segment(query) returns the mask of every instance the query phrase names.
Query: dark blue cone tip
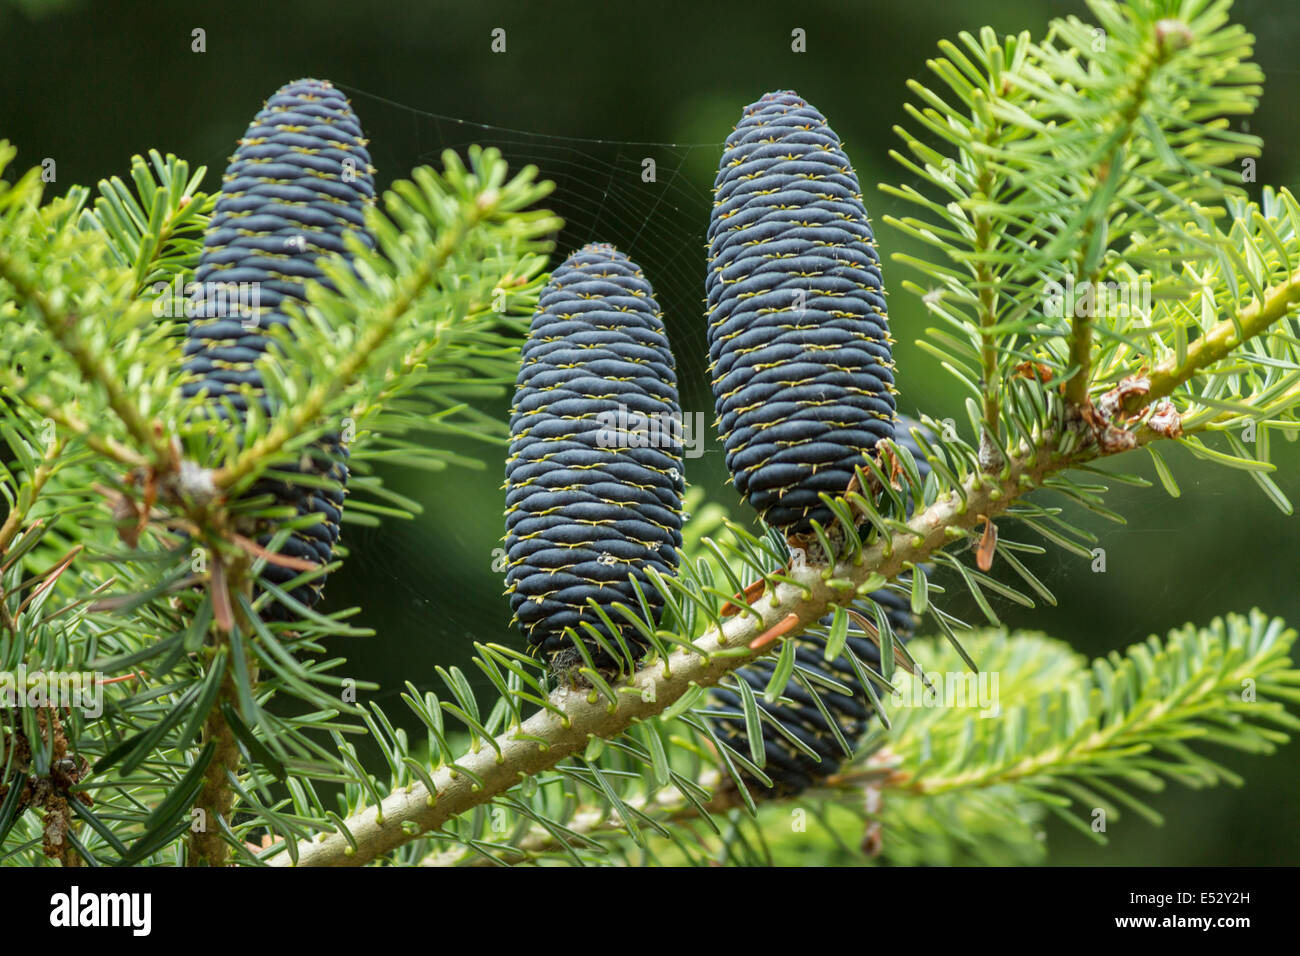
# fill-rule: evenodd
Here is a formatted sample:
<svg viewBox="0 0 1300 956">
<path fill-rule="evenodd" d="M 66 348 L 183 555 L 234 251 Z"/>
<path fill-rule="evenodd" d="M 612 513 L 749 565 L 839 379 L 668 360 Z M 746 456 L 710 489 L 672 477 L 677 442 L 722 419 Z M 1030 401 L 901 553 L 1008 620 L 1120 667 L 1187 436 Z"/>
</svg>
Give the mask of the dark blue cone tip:
<svg viewBox="0 0 1300 956">
<path fill-rule="evenodd" d="M 266 329 L 289 322 L 282 308 L 286 300 L 305 300 L 308 281 L 325 281 L 316 259 L 334 253 L 346 254 L 345 236 L 352 235 L 372 246 L 364 221 L 365 209 L 375 201 L 374 172 L 359 122 L 345 96 L 327 81 L 302 79 L 284 85 L 266 102 L 250 124 L 229 163 L 196 271 L 197 315 L 187 323 L 182 391 L 185 398 L 204 393 L 218 418 L 225 402 L 243 416 L 253 401 L 270 413 L 257 361 L 272 345 Z M 280 553 L 325 565 L 333 559 L 346 490 L 346 449 L 336 436 L 328 436 L 296 466 L 280 466 L 277 471 L 310 473 L 330 479 L 328 489 L 296 485 L 291 480 L 265 479 L 255 487 L 254 494 L 271 494 L 277 503 L 292 506 L 298 515 L 320 514 L 320 522 L 293 532 Z M 289 592 L 302 604 L 313 607 L 321 596 L 324 576 Z M 268 562 L 262 577 L 281 586 L 301 572 Z M 274 621 L 293 619 L 292 611 L 273 602 L 263 616 Z M 257 538 L 262 546 L 270 542 L 270 533 Z"/>
<path fill-rule="evenodd" d="M 791 91 L 770 93 L 748 107 L 726 143 L 714 188 L 715 197 L 708 233 L 707 305 L 711 380 L 728 469 L 738 490 L 771 526 L 793 533 L 806 532 L 814 519 L 828 526 L 833 515 L 818 499 L 819 493 L 839 494 L 848 489 L 856 468 L 892 430 L 895 402 L 892 349 L 878 255 L 856 176 L 837 136 L 816 109 Z"/>
<path fill-rule="evenodd" d="M 639 613 L 634 577 L 656 617 L 662 612 L 662 599 L 648 577 L 649 568 L 671 577 L 678 565 L 684 485 L 681 416 L 674 361 L 653 289 L 637 265 L 609 244 L 589 244 L 569 257 L 553 274 L 543 291 L 523 348 L 510 424 L 511 439 L 506 468 L 506 515 L 507 589 L 515 622 L 531 646 L 562 670 L 579 657 L 564 629 L 573 627 L 600 668 L 617 664 L 590 638 L 582 624 L 592 625 L 617 651 L 620 637 L 635 657 L 645 648 L 642 638 L 612 606 L 618 602 Z M 586 603 L 593 599 L 614 623 L 614 631 Z"/>
<path fill-rule="evenodd" d="M 772 790 L 764 790 L 760 780 L 742 771 L 741 775 L 749 788 L 777 797 L 792 797 L 816 785 L 837 772 L 847 758 L 827 718 L 802 686 L 792 680 L 782 693 L 791 703 L 761 704 L 775 720 L 818 754 L 819 760 L 806 755 L 766 722 L 762 726 L 765 772 L 772 781 Z M 821 628 L 794 638 L 797 665 L 811 672 L 837 681 L 853 691 L 852 696 L 821 690 L 821 700 L 847 742 L 853 746 L 867 733 L 875 709 L 846 653 L 830 662 L 824 660 L 826 633 L 834 616 L 828 615 L 819 622 Z M 741 697 L 735 688 L 723 685 L 711 689 L 708 707 L 719 714 L 710 720 L 718 737 L 747 758 L 751 753 Z M 914 634 L 917 622 L 911 610 L 909 595 L 890 589 L 881 589 L 872 593 L 855 608 L 867 621 L 876 622 L 873 605 L 880 605 L 897 639 L 905 642 Z M 909 430 L 918 426 L 927 436 L 930 431 L 913 419 L 899 417 L 892 438 L 912 453 L 923 483 L 932 469 Z M 746 682 L 759 696 L 765 690 L 776 665 L 776 657 L 768 655 L 738 669 L 733 677 Z M 879 670 L 879 648 L 851 621 L 847 646 L 861 661 Z M 903 575 L 899 582 L 906 587 L 911 576 Z"/>
</svg>

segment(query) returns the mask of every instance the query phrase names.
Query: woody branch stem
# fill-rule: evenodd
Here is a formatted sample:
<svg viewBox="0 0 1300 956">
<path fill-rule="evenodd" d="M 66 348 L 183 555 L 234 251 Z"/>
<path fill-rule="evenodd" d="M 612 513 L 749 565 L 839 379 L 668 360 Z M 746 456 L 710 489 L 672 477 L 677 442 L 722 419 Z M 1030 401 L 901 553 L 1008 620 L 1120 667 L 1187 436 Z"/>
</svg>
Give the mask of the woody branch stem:
<svg viewBox="0 0 1300 956">
<path fill-rule="evenodd" d="M 694 686 L 710 686 L 753 657 L 749 643 L 793 614 L 799 622 L 792 634 L 821 618 L 832 603 L 851 600 L 859 586 L 876 572 L 892 579 L 910 564 L 919 564 L 950 541 L 950 529 L 969 529 L 1003 512 L 1022 492 L 1041 485 L 1043 478 L 1076 462 L 1053 452 L 1057 434 L 1050 430 L 1036 447 L 1022 450 L 998 477 L 978 473 L 967 479 L 963 495 L 952 494 L 914 516 L 908 524 L 911 531 L 865 548 L 857 561 L 826 569 L 809 568 L 788 573 L 793 583 L 776 584 L 756 606 L 757 616 L 741 614 L 709 629 L 695 642 L 695 650 L 680 649 L 638 672 L 618 688 L 618 703 L 562 687 L 551 698 L 562 714 L 543 710 L 452 765 L 438 768 L 432 772 L 433 793 L 422 783 L 415 783 L 344 820 L 348 835 L 335 831 L 297 844 L 298 866 L 362 865 L 510 789 L 523 778 L 537 774 L 582 751 L 592 737 L 610 738 L 666 709 Z M 283 848 L 269 861 L 276 866 L 293 865 Z M 827 582 L 851 580 L 852 588 L 838 590 Z"/>
</svg>

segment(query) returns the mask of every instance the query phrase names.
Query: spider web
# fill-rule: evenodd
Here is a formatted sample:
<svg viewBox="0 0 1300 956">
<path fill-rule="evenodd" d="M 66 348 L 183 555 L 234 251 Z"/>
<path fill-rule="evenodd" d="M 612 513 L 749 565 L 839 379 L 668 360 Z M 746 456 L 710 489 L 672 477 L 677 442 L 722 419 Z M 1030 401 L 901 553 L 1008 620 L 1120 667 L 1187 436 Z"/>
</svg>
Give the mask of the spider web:
<svg viewBox="0 0 1300 956">
<path fill-rule="evenodd" d="M 450 148 L 464 157 L 470 145 L 498 148 L 514 170 L 529 164 L 539 167 L 539 178 L 555 182 L 555 191 L 541 202 L 565 219 L 552 259 L 552 267 L 589 242 L 611 242 L 640 265 L 652 284 L 666 320 L 676 356 L 684 410 L 688 399 L 713 402 L 707 388 L 703 310 L 706 232 L 712 201 L 712 182 L 724 143 L 667 143 L 594 139 L 528 132 L 419 110 L 341 84 L 362 117 L 381 186 L 421 165 L 441 166 L 441 153 Z M 654 182 L 643 181 L 644 161 L 654 161 Z"/>
</svg>

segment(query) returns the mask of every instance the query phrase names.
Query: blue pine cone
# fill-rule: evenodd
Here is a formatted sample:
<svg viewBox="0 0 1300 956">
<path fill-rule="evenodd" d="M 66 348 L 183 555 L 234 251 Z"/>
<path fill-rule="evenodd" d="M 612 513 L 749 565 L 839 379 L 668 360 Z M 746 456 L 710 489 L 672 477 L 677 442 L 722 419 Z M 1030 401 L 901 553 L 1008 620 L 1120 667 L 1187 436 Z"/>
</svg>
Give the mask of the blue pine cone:
<svg viewBox="0 0 1300 956">
<path fill-rule="evenodd" d="M 506 468 L 506 516 L 507 588 L 515 622 L 533 649 L 546 655 L 556 670 L 568 670 L 581 659 L 564 630 L 572 626 L 599 668 L 621 663 L 620 637 L 634 659 L 645 648 L 642 638 L 611 605 L 620 602 L 639 614 L 641 608 L 631 579 L 637 579 L 654 615 L 662 613 L 662 601 L 646 573 L 650 567 L 669 577 L 676 571 L 681 541 L 683 478 L 681 417 L 674 362 L 653 290 L 638 266 L 609 244 L 590 244 L 570 256 L 553 274 L 542 294 L 525 342 L 511 418 L 511 442 Z M 595 643 L 582 625 L 591 625 L 620 657 L 616 662 Z M 613 629 L 586 603 L 590 598 L 606 611 Z"/>
<path fill-rule="evenodd" d="M 744 109 L 742 119 L 728 138 L 714 187 L 715 199 L 708 232 L 707 309 L 712 390 L 727 463 L 737 489 L 771 526 L 793 533 L 807 532 L 811 519 L 828 525 L 833 515 L 819 502 L 818 493 L 841 494 L 849 487 L 856 466 L 892 433 L 895 399 L 892 353 L 879 260 L 857 179 L 848 158 L 822 114 L 791 91 L 770 93 Z"/>
<path fill-rule="evenodd" d="M 325 280 L 315 260 L 333 253 L 347 254 L 344 237 L 350 234 L 372 246 L 364 221 L 365 208 L 374 202 L 373 170 L 360 125 L 345 96 L 326 81 L 303 78 L 280 87 L 253 119 L 228 165 L 195 275 L 199 288 L 186 333 L 183 392 L 187 398 L 204 393 L 217 420 L 226 417 L 228 408 L 242 419 L 254 401 L 271 413 L 257 362 L 272 345 L 265 330 L 288 323 L 282 307 L 287 300 L 305 300 L 307 283 Z M 346 448 L 335 434 L 329 435 L 297 463 L 278 467 L 277 471 L 326 477 L 328 488 L 319 488 L 267 477 L 253 491 L 293 508 L 298 516 L 317 515 L 316 524 L 294 531 L 280 553 L 324 565 L 333 560 L 348 478 Z M 290 591 L 292 597 L 310 608 L 320 599 L 324 578 L 319 577 Z M 262 577 L 281 586 L 303 572 L 268 562 Z M 297 615 L 273 602 L 263 615 L 270 620 L 291 620 Z M 265 547 L 273 534 L 268 531 L 257 539 Z"/>
</svg>

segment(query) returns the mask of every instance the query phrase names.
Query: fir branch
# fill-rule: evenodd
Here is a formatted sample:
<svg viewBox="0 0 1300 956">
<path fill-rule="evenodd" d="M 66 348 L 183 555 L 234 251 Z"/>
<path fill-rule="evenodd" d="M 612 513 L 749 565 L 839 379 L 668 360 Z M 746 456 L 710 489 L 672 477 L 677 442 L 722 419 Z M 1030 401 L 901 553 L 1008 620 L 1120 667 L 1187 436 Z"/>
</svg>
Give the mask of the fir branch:
<svg viewBox="0 0 1300 956">
<path fill-rule="evenodd" d="M 202 814 L 190 832 L 188 866 L 224 866 L 231 850 L 224 833 L 229 829 L 235 794 L 231 781 L 237 775 L 243 759 L 235 731 L 222 706 L 239 707 L 237 679 L 232 669 L 241 665 L 225 653 L 229 646 L 231 628 L 237 627 L 244 633 L 252 633 L 252 625 L 237 596 L 252 594 L 252 582 L 247 573 L 248 560 L 234 561 L 228 567 L 222 554 L 214 552 L 210 583 L 214 606 L 225 610 L 218 611 L 209 661 L 216 661 L 223 671 L 219 677 L 219 689 L 204 722 L 202 744 L 214 746 L 213 755 L 203 775 L 203 782 L 193 805 Z M 256 666 L 250 662 L 247 683 L 254 684 L 256 677 Z"/>
<path fill-rule="evenodd" d="M 1288 669 L 1295 631 L 1257 611 L 1215 620 L 1205 627 L 1185 627 L 1090 663 L 1061 643 L 1034 633 L 983 632 L 966 636 L 970 649 L 999 679 L 995 695 L 985 702 L 973 676 L 962 675 L 958 700 L 923 706 L 920 679 L 888 703 L 893 726 L 869 739 L 856 761 L 793 801 L 764 799 L 763 808 L 778 804 L 771 816 L 785 823 L 780 804 L 824 802 L 845 808 L 847 817 L 868 828 L 873 820 L 886 827 L 886 855 L 909 854 L 918 841 L 928 847 L 918 862 L 954 852 L 943 848 L 969 837 L 969 827 L 942 828 L 921 819 L 957 801 L 985 800 L 1001 809 L 999 824 L 1007 828 L 1009 816 L 1031 821 L 1043 790 L 1083 800 L 1088 811 L 1130 809 L 1159 823 L 1158 814 L 1120 786 L 1152 791 L 1156 775 L 1197 786 L 1235 779 L 1214 762 L 1183 744 L 1226 743 L 1247 750 L 1268 751 L 1287 739 L 1270 724 L 1296 731 L 1300 721 L 1285 709 L 1285 702 L 1300 700 L 1300 672 Z M 468 848 L 438 850 L 419 862 L 422 867 L 535 862 L 564 848 L 554 832 L 536 824 L 487 857 Z M 565 823 L 564 837 L 590 839 L 597 860 L 630 836 L 626 823 L 605 804 L 579 807 Z M 697 818 L 700 811 L 674 785 L 625 801 L 635 815 L 666 826 Z M 919 639 L 911 647 L 937 686 L 964 666 L 955 651 L 931 639 Z M 694 782 L 700 790 L 717 794 L 723 781 L 714 770 Z M 878 815 L 859 806 L 864 791 L 878 790 L 883 808 Z M 1031 829 L 1005 835 L 1015 845 L 1035 843 Z M 996 705 L 999 720 L 980 720 L 972 709 Z M 725 799 L 716 796 L 706 810 L 725 809 Z"/>
<path fill-rule="evenodd" d="M 890 745 L 898 757 L 885 789 L 926 797 L 980 789 L 1023 788 L 1021 799 L 1030 802 L 1044 789 L 1089 798 L 1091 806 L 1113 807 L 1117 801 L 1152 817 L 1154 813 L 1116 785 L 1155 791 L 1161 776 L 1195 785 L 1236 779 L 1211 759 L 1188 748 L 1187 743 L 1210 742 L 1252 752 L 1268 752 L 1288 739 L 1277 727 L 1300 730 L 1300 722 L 1284 705 L 1300 699 L 1300 673 L 1289 668 L 1288 653 L 1297 635 L 1280 621 L 1254 610 L 1249 616 L 1229 615 L 1202 627 L 1188 626 L 1085 665 L 1075 664 L 1067 674 L 1025 674 L 1025 662 L 1050 653 L 1052 642 L 1037 635 L 984 634 L 970 639 L 1003 678 L 999 719 L 983 721 L 960 709 L 897 710 Z M 952 653 L 926 654 L 922 646 L 921 655 L 939 673 L 961 663 Z"/>
<path fill-rule="evenodd" d="M 165 438 L 149 422 L 127 392 L 125 381 L 114 366 L 89 348 L 78 332 L 80 319 L 73 313 L 60 310 L 38 286 L 16 258 L 0 245 L 0 278 L 8 282 L 19 299 L 33 306 L 51 336 L 74 361 L 87 383 L 102 390 L 106 397 L 108 406 L 123 424 L 138 446 L 152 453 L 152 460 L 160 463 L 168 460 L 169 450 Z"/>
<path fill-rule="evenodd" d="M 1091 173 L 1092 188 L 1105 199 L 1099 209 L 1093 208 L 1074 244 L 1077 263 L 1074 279 L 1078 282 L 1095 283 L 1101 274 L 1102 258 L 1094 248 L 1097 232 L 1109 230 L 1109 221 L 1121 202 L 1116 194 L 1125 163 L 1125 153 L 1134 136 L 1149 95 L 1149 85 L 1172 51 L 1173 43 L 1158 29 L 1153 29 L 1146 48 L 1138 55 L 1131 84 L 1121 101 L 1116 129 L 1106 131 L 1113 143 L 1105 155 L 1097 159 Z M 1086 404 L 1092 380 L 1092 322 L 1090 314 L 1077 314 L 1072 317 L 1068 356 L 1070 366 L 1077 369 L 1065 384 L 1065 398 L 1073 407 Z"/>
<path fill-rule="evenodd" d="M 59 406 L 44 396 L 28 388 L 26 380 L 7 369 L 0 369 L 0 373 L 6 380 L 6 388 L 21 396 L 24 403 L 38 414 L 64 427 L 104 459 L 116 462 L 129 468 L 146 467 L 150 461 L 136 451 L 110 436 L 101 435 L 69 408 Z"/>
<path fill-rule="evenodd" d="M 374 410 L 379 396 L 390 400 L 419 381 L 418 359 L 441 345 L 446 326 L 484 324 L 478 300 L 460 303 L 457 312 L 424 341 L 403 343 L 410 347 L 395 356 L 389 348 L 397 338 L 401 322 L 432 293 L 441 291 L 454 301 L 454 291 L 443 288 L 450 263 L 478 252 L 475 274 L 496 273 L 499 284 L 519 285 L 513 291 L 527 302 L 527 280 L 540 269 L 541 261 L 528 258 L 540 248 L 537 238 L 558 229 L 560 221 L 544 212 L 521 212 L 550 191 L 550 183 L 534 183 L 535 168 L 527 167 L 505 183 L 506 166 L 498 151 L 473 148 L 467 170 L 453 151 L 444 153 L 446 171 L 441 178 L 425 168 L 416 171 L 413 182 L 398 183 L 388 197 L 389 214 L 408 234 L 399 233 L 376 212 L 369 216 L 369 228 L 377 236 L 381 250 L 397 263 L 395 275 L 378 251 L 354 249 L 358 273 L 384 278 L 372 288 L 357 282 L 353 270 L 334 261 L 327 265 L 328 276 L 346 293 L 354 293 L 359 305 L 343 294 L 313 294 L 308 311 L 314 318 L 362 329 L 361 334 L 331 368 L 299 397 L 279 403 L 287 408 L 266 433 L 240 452 L 233 462 L 215 469 L 212 483 L 226 490 L 244 482 L 290 443 L 318 425 L 328 409 L 358 383 L 368 389 L 359 406 Z M 304 340 L 319 347 L 319 332 L 280 338 L 289 360 Z M 478 247 L 496 240 L 491 255 Z"/>
<path fill-rule="evenodd" d="M 853 597 L 937 556 L 953 541 L 972 536 L 976 528 L 1006 513 L 1025 493 L 1045 486 L 1052 477 L 1102 456 L 1096 445 L 1081 443 L 1063 423 L 1042 433 L 1031 446 L 1019 448 L 996 477 L 975 471 L 963 483 L 870 546 L 849 547 L 855 558 L 830 568 L 790 569 L 772 578 L 767 595 L 749 612 L 710 626 L 693 645 L 685 645 L 618 685 L 612 701 L 594 690 L 588 696 L 565 690 L 554 693 L 544 710 L 430 776 L 433 790 L 420 781 L 386 797 L 379 806 L 359 810 L 339 825 L 341 830 L 297 845 L 297 865 L 359 865 L 379 857 L 510 789 L 523 777 L 535 775 L 582 751 L 591 738 L 611 738 L 666 709 L 695 686 L 710 686 L 754 656 L 751 647 L 772 632 L 791 637 L 822 617 L 833 605 L 851 603 Z M 287 854 L 272 857 L 274 865 L 292 865 Z M 1068 493 L 1070 484 L 1057 484 Z"/>
<path fill-rule="evenodd" d="M 1300 270 L 1296 270 L 1284 281 L 1269 288 L 1262 299 L 1253 301 L 1227 319 L 1221 320 L 1188 346 L 1185 360 L 1181 362 L 1172 353 L 1149 373 L 1150 387 L 1144 394 L 1129 395 L 1123 402 L 1122 409 L 1131 414 L 1160 399 L 1171 395 L 1181 386 L 1217 362 L 1229 356 L 1250 339 L 1263 334 L 1279 322 L 1288 318 L 1300 304 Z"/>
<path fill-rule="evenodd" d="M 955 161 L 909 137 L 918 177 L 942 191 L 938 202 L 909 187 L 894 190 L 938 221 L 904 220 L 900 226 L 947 257 L 943 264 L 909 260 L 939 285 L 925 303 L 948 324 L 926 344 L 973 393 L 967 407 L 979 449 L 959 437 L 919 441 L 933 474 L 902 484 L 868 461 L 853 493 L 827 502 L 838 524 L 815 532 L 824 557 L 844 544 L 837 562 L 786 568 L 784 545 L 730 526 L 731 542 L 687 540 L 700 549 L 673 580 L 654 579 L 668 612 L 626 614 L 651 649 L 646 666 L 626 679 L 584 669 L 594 689 L 548 691 L 534 661 L 491 644 L 474 660 L 498 693 L 485 707 L 457 668 L 438 669 L 454 700 L 412 692 L 407 701 L 429 732 L 426 758 L 379 709 L 340 704 L 322 638 L 349 633 L 348 611 L 326 616 L 305 608 L 292 628 L 258 619 L 246 587 L 276 545 L 240 548 L 240 527 L 270 516 L 238 493 L 349 414 L 369 425 L 365 455 L 431 464 L 447 457 L 401 438 L 425 426 L 453 431 L 484 420 L 452 403 L 505 381 L 517 325 L 485 311 L 505 290 L 516 308 L 531 312 L 551 218 L 522 208 L 545 191 L 526 175 L 507 184 L 499 155 L 471 150 L 472 173 L 450 158 L 445 179 L 421 169 L 388 198 L 391 219 L 371 218 L 379 247 L 357 255 L 355 271 L 324 261 L 335 291 L 316 289 L 294 315 L 266 390 L 277 417 L 249 416 L 244 434 L 209 434 L 205 422 L 182 424 L 179 435 L 230 494 L 196 502 L 174 493 L 152 508 L 156 480 L 182 464 L 155 420 L 179 420 L 166 324 L 143 325 L 117 305 L 141 294 L 145 278 L 187 271 L 193 236 L 166 233 L 166 213 L 195 182 L 153 156 L 168 193 L 143 185 L 130 217 L 160 228 L 127 228 L 114 203 L 135 200 L 114 180 L 78 235 L 65 228 L 86 197 L 75 192 L 42 208 L 33 176 L 0 193 L 0 284 L 14 288 L 15 334 L 3 345 L 3 386 L 27 407 L 0 409 L 0 424 L 29 430 L 31 408 L 68 431 L 63 452 L 91 467 L 44 477 L 53 521 L 19 538 L 5 521 L 14 560 L 0 570 L 12 601 L 3 653 L 73 665 L 89 652 L 125 677 L 149 670 L 149 687 L 121 687 L 111 722 L 68 721 L 69 741 L 99 759 L 93 780 L 100 804 L 82 814 L 78 850 L 88 862 L 179 862 L 192 805 L 205 811 L 207 831 L 189 835 L 190 862 L 319 865 L 536 860 L 561 847 L 578 863 L 605 851 L 654 855 L 665 840 L 694 862 L 707 859 L 685 844 L 693 826 L 718 828 L 719 860 L 770 860 L 761 836 L 736 808 L 724 827 L 712 818 L 731 779 L 764 776 L 762 747 L 741 754 L 708 737 L 698 693 L 764 650 L 791 650 L 780 642 L 929 559 L 953 567 L 989 620 L 997 620 L 986 591 L 1028 606 L 1033 599 L 955 557 L 998 520 L 1016 520 L 1078 554 L 1089 535 L 1025 495 L 1047 489 L 1112 519 L 1092 464 L 1123 447 L 1073 420 L 1094 387 L 1150 369 L 1150 386 L 1119 393 L 1121 414 L 1176 395 L 1189 430 L 1219 430 L 1243 417 L 1291 428 L 1300 395 L 1300 362 L 1290 321 L 1300 300 L 1295 201 L 1286 193 L 1242 206 L 1226 163 L 1255 149 L 1255 140 L 1227 129 L 1223 116 L 1251 109 L 1258 92 L 1248 36 L 1226 23 L 1225 4 L 1189 0 L 1169 22 L 1160 3 L 1092 4 L 1112 45 L 1089 53 L 1090 27 L 1068 18 L 1041 44 L 983 33 L 933 66 L 956 95 L 951 104 L 914 84 L 927 108 L 908 111 L 923 128 L 955 148 Z M 1208 678 L 1198 651 L 1218 638 L 1202 635 L 1097 672 L 1131 684 L 1135 701 L 1105 699 L 1105 721 L 1062 745 L 1054 727 L 1017 739 L 1026 721 L 988 722 L 971 739 L 997 747 L 960 750 L 957 719 L 930 735 L 954 762 L 923 765 L 905 720 L 883 755 L 901 754 L 892 792 L 955 814 L 953 795 L 977 794 L 980 835 L 1089 791 L 1097 765 L 1140 776 L 1159 747 L 1169 776 L 1215 776 L 1179 749 L 1195 733 L 1249 746 L 1278 740 L 1231 706 L 1215 711 L 1220 679 L 1242 677 L 1253 658 L 1232 657 Z M 1057 260 L 1072 260 L 1076 278 L 1154 280 L 1164 292 L 1156 316 L 1078 316 L 1055 324 L 1035 312 Z M 107 483 L 159 529 L 138 551 L 99 547 L 104 566 L 76 575 L 47 554 L 114 540 L 108 522 L 74 526 Z M 1194 453 L 1247 469 L 1270 492 L 1267 440 L 1251 455 L 1229 434 L 1230 454 L 1188 439 Z M 979 557 L 1002 557 L 1044 601 L 1052 596 L 1011 553 L 1035 549 L 995 535 Z M 1178 433 L 1112 418 L 1107 424 L 1132 444 L 1151 446 Z M 185 566 L 177 529 L 210 546 L 211 576 Z M 96 596 L 113 581 L 123 593 L 46 611 L 52 592 L 78 587 Z M 345 733 L 364 733 L 381 750 L 387 778 L 367 770 Z M 489 809 L 516 811 L 515 835 L 501 843 L 482 826 Z M 280 692 L 312 705 L 315 712 L 284 718 L 260 705 Z M 60 570 L 23 597 L 24 564 Z M 312 781 L 341 783 L 339 814 L 327 809 Z M 923 587 L 912 596 L 952 638 L 952 619 L 933 608 Z M 866 781 L 848 772 L 827 793 L 840 800 Z M 764 713 L 751 693 L 744 718 L 752 741 Z M 1084 678 L 1064 679 L 1049 692 L 1085 693 Z M 245 841 L 266 831 L 280 842 L 257 853 Z M 0 491 L 15 501 L 21 481 L 5 469 Z M 730 603 L 757 576 L 753 607 Z M 1225 234 L 1212 224 L 1226 203 L 1235 223 Z M 388 491 L 388 515 L 416 505 Z M 148 466 L 138 489 L 121 467 Z M 1186 343 L 1198 309 L 1208 331 Z M 1273 670 L 1271 692 L 1296 697 Z M 17 820 L 14 834 L 36 834 L 32 820 Z M 1257 713 L 1292 727 L 1276 706 Z M 116 393 L 99 386 L 128 369 Z M 1177 668 L 1197 660 L 1190 684 Z M 890 654 L 879 683 L 895 679 Z"/>
<path fill-rule="evenodd" d="M 361 865 L 404 844 L 420 833 L 435 831 L 451 818 L 483 804 L 514 786 L 520 778 L 538 773 L 583 750 L 591 737 L 609 738 L 665 710 L 695 686 L 710 686 L 754 656 L 749 645 L 779 626 L 793 634 L 822 618 L 833 603 L 850 603 L 862 586 L 897 576 L 908 567 L 921 564 L 950 542 L 955 531 L 969 529 L 1004 512 L 1025 490 L 1039 486 L 1047 475 L 1070 465 L 1070 457 L 1055 453 L 1055 436 L 1011 459 L 999 476 L 971 475 L 960 491 L 934 503 L 907 523 L 907 531 L 862 549 L 859 561 L 825 569 L 789 570 L 784 576 L 792 583 L 776 583 L 752 614 L 739 614 L 711 627 L 692 646 L 673 651 L 663 662 L 643 668 L 617 687 L 613 702 L 594 691 L 587 695 L 563 689 L 551 695 L 550 706 L 431 776 L 434 792 L 420 781 L 343 821 L 342 830 L 298 845 L 297 865 Z M 275 865 L 293 865 L 287 854 L 272 858 Z M 798 626 L 787 627 L 792 615 Z"/>
<path fill-rule="evenodd" d="M 60 458 L 65 448 L 64 440 L 57 438 L 47 445 L 38 466 L 29 477 L 26 483 L 27 492 L 26 507 L 12 507 L 4 522 L 0 527 L 0 557 L 3 557 L 27 518 L 32 504 L 39 498 L 42 489 L 53 473 L 57 470 Z"/>
<path fill-rule="evenodd" d="M 470 850 L 459 848 L 432 852 L 418 863 L 422 867 L 445 867 L 465 865 L 487 865 L 500 862 L 515 863 L 530 862 L 559 849 L 561 844 L 552 830 L 539 824 L 533 826 L 495 859 L 488 859 Z M 660 823 L 678 823 L 699 817 L 701 810 L 675 786 L 667 786 L 648 796 L 640 796 L 627 801 L 628 808 L 638 816 L 648 816 Z M 607 805 L 601 804 L 580 808 L 564 826 L 565 837 L 589 838 L 593 844 L 601 837 L 617 837 L 627 834 L 627 823 Z M 698 789 L 715 792 L 722 782 L 722 776 L 716 771 L 709 771 L 694 782 Z M 725 801 L 715 798 L 711 807 L 706 805 L 705 810 L 724 808 Z"/>
</svg>

